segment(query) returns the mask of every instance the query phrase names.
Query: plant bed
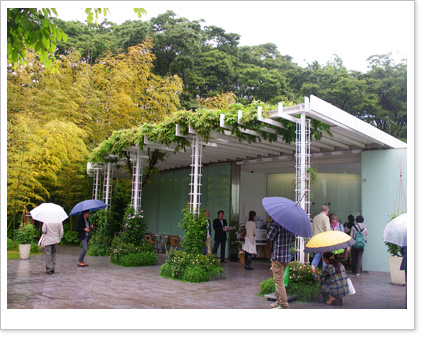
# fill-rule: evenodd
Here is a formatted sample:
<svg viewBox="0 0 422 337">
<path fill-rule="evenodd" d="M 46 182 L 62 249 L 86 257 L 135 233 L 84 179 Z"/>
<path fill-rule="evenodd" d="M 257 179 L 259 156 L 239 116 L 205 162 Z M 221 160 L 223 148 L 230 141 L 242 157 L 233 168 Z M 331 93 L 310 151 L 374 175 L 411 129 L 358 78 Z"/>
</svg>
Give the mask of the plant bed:
<svg viewBox="0 0 422 337">
<path fill-rule="evenodd" d="M 124 242 L 120 236 L 117 236 L 112 243 L 110 258 L 110 262 L 113 264 L 128 267 L 148 266 L 157 264 L 157 255 L 153 251 L 153 246 L 148 242 L 142 242 L 137 245 L 130 243 Z"/>
<path fill-rule="evenodd" d="M 300 302 L 316 302 L 320 303 L 322 301 L 321 294 L 321 287 L 318 278 L 314 275 L 318 275 L 318 268 L 316 274 L 313 273 L 310 265 L 303 264 L 297 261 L 294 261 L 289 264 L 289 278 L 288 285 L 286 288 L 287 295 L 291 297 L 296 297 L 296 300 Z M 262 281 L 260 285 L 259 296 L 264 296 L 273 293 L 275 289 L 275 283 L 272 277 L 270 279 Z"/>
<path fill-rule="evenodd" d="M 168 253 L 168 258 L 165 264 L 162 265 L 160 271 L 160 276 L 170 279 L 195 283 L 204 282 L 222 278 L 224 277 L 224 269 L 220 265 L 219 259 L 217 259 L 215 255 L 205 255 L 198 253 L 189 253 L 182 251 L 178 251 L 171 249 Z"/>
</svg>

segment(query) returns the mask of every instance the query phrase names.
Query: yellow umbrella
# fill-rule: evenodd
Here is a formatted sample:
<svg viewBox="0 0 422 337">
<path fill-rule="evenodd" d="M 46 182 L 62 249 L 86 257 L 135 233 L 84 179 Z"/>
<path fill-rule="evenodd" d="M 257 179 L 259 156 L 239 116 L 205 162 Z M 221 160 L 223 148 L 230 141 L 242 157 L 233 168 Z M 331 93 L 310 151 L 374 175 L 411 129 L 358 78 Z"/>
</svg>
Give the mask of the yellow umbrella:
<svg viewBox="0 0 422 337">
<path fill-rule="evenodd" d="M 318 234 L 312 237 L 306 245 L 304 252 L 307 253 L 321 253 L 333 251 L 346 248 L 353 245 L 357 242 L 347 234 L 343 232 L 339 231 L 327 231 Z"/>
</svg>

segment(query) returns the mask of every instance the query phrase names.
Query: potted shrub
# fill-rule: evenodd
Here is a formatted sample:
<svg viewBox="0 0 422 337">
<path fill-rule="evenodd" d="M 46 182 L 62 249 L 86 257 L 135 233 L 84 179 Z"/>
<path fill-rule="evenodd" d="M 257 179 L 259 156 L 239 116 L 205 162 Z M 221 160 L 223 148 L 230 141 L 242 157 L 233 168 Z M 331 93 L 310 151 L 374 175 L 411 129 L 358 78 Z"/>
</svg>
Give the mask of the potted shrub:
<svg viewBox="0 0 422 337">
<path fill-rule="evenodd" d="M 405 272 L 404 270 L 400 270 L 400 266 L 402 262 L 403 259 L 400 248 L 399 246 L 391 243 L 385 242 L 389 254 L 389 264 L 391 279 L 392 284 L 405 285 Z"/>
<path fill-rule="evenodd" d="M 20 259 L 29 259 L 30 252 L 31 248 L 31 244 L 33 240 L 37 233 L 35 228 L 33 224 L 29 223 L 22 223 L 16 231 L 15 234 L 15 240 L 19 247 Z"/>
</svg>

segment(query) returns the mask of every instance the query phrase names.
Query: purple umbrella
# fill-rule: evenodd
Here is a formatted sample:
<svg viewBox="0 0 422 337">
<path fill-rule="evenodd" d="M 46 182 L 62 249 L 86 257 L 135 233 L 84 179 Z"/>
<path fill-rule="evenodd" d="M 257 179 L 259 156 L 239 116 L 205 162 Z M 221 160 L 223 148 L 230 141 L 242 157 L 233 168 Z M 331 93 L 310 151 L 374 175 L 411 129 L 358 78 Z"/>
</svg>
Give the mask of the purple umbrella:
<svg viewBox="0 0 422 337">
<path fill-rule="evenodd" d="M 310 220 L 308 216 L 304 210 L 295 202 L 289 199 L 281 197 L 267 197 L 262 200 L 263 206 L 267 213 L 280 225 L 287 230 L 299 236 L 304 237 L 312 237 L 313 232 Z"/>
<path fill-rule="evenodd" d="M 81 214 L 85 211 L 88 210 L 91 212 L 99 210 L 107 207 L 108 205 L 100 200 L 94 199 L 89 199 L 91 200 L 87 200 L 80 202 L 74 206 L 72 210 L 69 215 L 71 216 L 73 215 L 77 215 Z"/>
</svg>

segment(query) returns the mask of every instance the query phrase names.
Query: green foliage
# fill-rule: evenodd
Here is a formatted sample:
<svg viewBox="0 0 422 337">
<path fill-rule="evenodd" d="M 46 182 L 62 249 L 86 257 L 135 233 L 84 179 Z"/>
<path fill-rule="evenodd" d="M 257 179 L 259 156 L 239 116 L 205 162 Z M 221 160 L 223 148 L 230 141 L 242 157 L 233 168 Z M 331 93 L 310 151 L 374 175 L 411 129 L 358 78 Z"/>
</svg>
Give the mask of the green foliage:
<svg viewBox="0 0 422 337">
<path fill-rule="evenodd" d="M 123 255 L 117 260 L 119 261 L 112 260 L 112 263 L 122 266 L 129 267 L 146 266 L 155 265 L 157 262 L 157 255 L 152 252 L 147 252 L 143 251 L 145 252 L 134 253 Z"/>
<path fill-rule="evenodd" d="M 297 296 L 297 300 L 301 302 L 310 302 L 319 299 L 321 292 L 321 287 L 319 283 L 308 284 L 304 283 L 296 282 L 298 283 L 293 283 L 288 285 L 287 290 L 288 294 L 292 295 Z"/>
<path fill-rule="evenodd" d="M 127 243 L 135 245 L 142 245 L 144 241 L 145 232 L 147 226 L 144 220 L 143 211 L 141 210 L 139 214 L 135 214 L 133 206 L 129 206 L 126 210 L 125 215 L 123 221 L 123 227 L 122 231 L 120 235 L 122 240 Z"/>
<path fill-rule="evenodd" d="M 33 224 L 29 223 L 21 223 L 18 229 L 16 229 L 15 234 L 15 242 L 18 244 L 30 244 L 35 240 L 38 235 L 38 234 Z"/>
<path fill-rule="evenodd" d="M 18 250 L 18 246 L 17 243 L 12 240 L 13 239 L 7 238 L 7 251 L 14 251 Z"/>
<path fill-rule="evenodd" d="M 64 230 L 64 233 L 62 238 L 60 242 L 60 245 L 79 245 L 80 242 L 78 238 L 78 233 L 75 231 L 68 230 Z"/>
<path fill-rule="evenodd" d="M 162 265 L 160 271 L 160 276 L 177 280 L 195 283 L 208 281 L 214 279 L 212 278 L 224 277 L 224 269 L 220 267 L 219 260 L 213 255 L 205 255 L 194 253 L 188 253 L 184 251 L 177 251 L 172 249 L 168 253 L 168 258 L 165 264 Z"/>
<path fill-rule="evenodd" d="M 401 251 L 400 246 L 389 242 L 385 242 L 383 243 L 387 246 L 387 250 L 390 255 L 395 256 L 402 257 L 403 255 Z M 393 213 L 390 217 L 390 221 L 402 214 Z"/>
<path fill-rule="evenodd" d="M 397 256 L 401 257 L 403 256 L 401 252 L 400 246 L 397 245 L 392 243 L 386 242 L 385 243 L 386 247 L 387 245 L 387 250 L 389 254 L 393 256 Z"/>
<path fill-rule="evenodd" d="M 309 264 L 304 264 L 298 261 L 294 261 L 289 264 L 289 285 L 287 288 L 287 292 L 298 297 L 298 301 L 303 301 L 308 302 L 319 298 L 321 292 L 321 288 L 318 276 L 318 268 L 314 274 L 311 267 Z"/>
<path fill-rule="evenodd" d="M 32 243 L 31 246 L 30 253 L 33 254 L 39 254 L 41 250 L 41 249 L 40 245 L 39 247 L 37 243 Z"/>
<path fill-rule="evenodd" d="M 311 267 L 309 264 L 303 264 L 298 261 L 289 262 L 289 284 L 286 288 L 287 293 L 298 297 L 298 301 L 309 302 L 318 299 L 321 293 L 321 288 L 318 277 L 318 268 L 314 274 Z M 273 293 L 275 289 L 275 283 L 272 277 L 261 282 L 260 287 L 259 296 L 263 296 L 270 293 Z"/>
<path fill-rule="evenodd" d="M 157 260 L 157 256 L 153 252 L 153 246 L 149 242 L 143 241 L 141 244 L 137 245 L 130 243 L 125 242 L 120 236 L 116 236 L 112 242 L 110 259 L 111 263 L 123 266 L 132 267 L 146 265 L 152 265 L 156 264 Z"/>
<path fill-rule="evenodd" d="M 275 283 L 272 277 L 267 280 L 265 280 L 260 283 L 259 291 L 258 295 L 263 297 L 264 295 L 269 294 L 274 292 L 275 288 Z"/>
<path fill-rule="evenodd" d="M 181 244 L 185 252 L 190 253 L 198 254 L 202 253 L 205 243 L 207 220 L 202 211 L 198 214 L 192 214 L 189 209 L 189 207 L 182 210 L 184 216 L 182 222 L 179 226 L 181 228 L 185 231 L 184 237 Z"/>
<path fill-rule="evenodd" d="M 52 13 L 57 14 L 55 9 L 44 8 L 40 9 L 32 8 L 7 8 L 7 57 L 8 63 L 13 63 L 14 69 L 16 69 L 18 63 L 26 64 L 26 50 L 30 48 L 34 49 L 38 54 L 42 63 L 44 63 L 47 70 L 53 66 L 52 70 L 56 71 L 57 67 L 54 63 L 56 59 L 55 57 L 56 45 L 58 41 L 67 40 L 67 36 L 62 29 L 56 26 L 51 19 Z"/>
<path fill-rule="evenodd" d="M 295 283 L 306 284 L 310 285 L 316 283 L 318 283 L 318 281 L 315 277 L 315 275 L 312 270 L 311 265 L 307 264 L 304 264 L 298 261 L 293 261 L 289 263 L 289 285 L 290 287 L 290 283 Z"/>
</svg>

